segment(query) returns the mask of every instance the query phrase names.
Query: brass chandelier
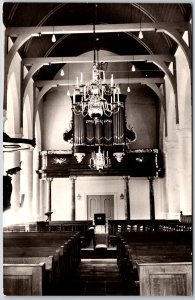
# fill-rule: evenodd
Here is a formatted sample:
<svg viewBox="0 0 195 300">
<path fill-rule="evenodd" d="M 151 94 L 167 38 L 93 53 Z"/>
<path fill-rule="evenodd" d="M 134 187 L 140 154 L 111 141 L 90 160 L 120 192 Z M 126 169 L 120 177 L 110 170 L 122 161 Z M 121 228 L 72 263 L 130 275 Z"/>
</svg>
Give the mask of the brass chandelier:
<svg viewBox="0 0 195 300">
<path fill-rule="evenodd" d="M 119 97 L 120 93 L 120 87 L 114 83 L 113 73 L 111 75 L 110 82 L 111 83 L 107 84 L 105 78 L 105 71 L 101 69 L 99 64 L 96 59 L 96 50 L 94 46 L 94 59 L 92 71 L 92 78 L 90 82 L 84 83 L 83 80 L 83 75 L 81 72 L 80 84 L 78 77 L 77 77 L 72 99 L 73 99 L 72 105 L 72 109 L 75 115 L 82 114 L 83 118 L 84 117 L 88 116 L 94 119 L 100 118 L 104 115 L 110 117 L 113 113 L 117 113 L 119 111 L 120 105 Z M 95 40 L 95 24 L 94 26 L 94 42 Z"/>
<path fill-rule="evenodd" d="M 96 154 L 95 151 L 93 151 L 91 156 L 89 166 L 91 169 L 95 169 L 101 172 L 101 170 L 107 168 L 111 167 L 111 163 L 110 159 L 108 155 L 108 151 L 106 151 L 106 155 L 105 156 L 105 151 L 101 152 L 100 146 L 98 147 L 98 151 Z"/>
</svg>

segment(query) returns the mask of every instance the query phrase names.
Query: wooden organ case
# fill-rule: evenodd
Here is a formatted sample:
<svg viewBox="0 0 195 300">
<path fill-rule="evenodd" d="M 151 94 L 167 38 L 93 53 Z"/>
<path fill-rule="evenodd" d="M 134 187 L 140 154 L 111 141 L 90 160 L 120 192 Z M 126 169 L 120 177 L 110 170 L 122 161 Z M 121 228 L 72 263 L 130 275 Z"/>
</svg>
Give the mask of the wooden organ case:
<svg viewBox="0 0 195 300">
<path fill-rule="evenodd" d="M 114 153 L 124 153 L 126 146 L 126 138 L 125 131 L 126 127 L 125 110 L 125 105 L 126 95 L 120 94 L 120 107 L 118 111 L 114 113 L 109 117 L 104 115 L 99 118 L 90 118 L 88 115 L 84 117 L 82 113 L 78 114 L 73 113 L 73 150 L 75 156 L 80 153 L 90 153 L 95 150 L 96 152 L 99 146 L 101 146 L 101 149 L 107 151 Z"/>
</svg>

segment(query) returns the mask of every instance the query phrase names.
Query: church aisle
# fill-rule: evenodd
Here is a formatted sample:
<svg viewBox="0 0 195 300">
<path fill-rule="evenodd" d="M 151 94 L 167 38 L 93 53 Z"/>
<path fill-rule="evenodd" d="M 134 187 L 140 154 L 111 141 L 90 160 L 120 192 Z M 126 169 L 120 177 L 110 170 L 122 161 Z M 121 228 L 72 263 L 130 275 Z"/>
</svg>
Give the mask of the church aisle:
<svg viewBox="0 0 195 300">
<path fill-rule="evenodd" d="M 107 296 L 105 295 L 112 296 L 117 296 L 130 295 L 126 288 L 125 288 L 123 283 L 121 277 L 117 264 L 117 259 L 82 259 L 77 271 L 72 278 L 71 283 L 69 283 L 69 287 L 64 291 L 64 295 L 83 296 L 83 295 L 94 296 L 98 295 Z"/>
</svg>

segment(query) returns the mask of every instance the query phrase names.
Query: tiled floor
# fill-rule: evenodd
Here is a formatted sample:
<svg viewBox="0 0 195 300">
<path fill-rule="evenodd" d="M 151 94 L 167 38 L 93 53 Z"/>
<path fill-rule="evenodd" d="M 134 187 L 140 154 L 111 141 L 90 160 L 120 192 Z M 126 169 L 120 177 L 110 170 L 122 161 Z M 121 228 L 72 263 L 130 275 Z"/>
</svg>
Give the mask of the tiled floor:
<svg viewBox="0 0 195 300">
<path fill-rule="evenodd" d="M 80 264 L 69 285 L 68 289 L 66 289 L 66 295 L 73 295 L 77 296 L 88 295 L 94 296 L 99 295 L 108 295 L 112 296 L 113 295 L 117 296 L 128 295 L 128 293 L 125 288 L 121 279 L 120 273 L 118 268 L 116 259 L 82 259 Z"/>
</svg>

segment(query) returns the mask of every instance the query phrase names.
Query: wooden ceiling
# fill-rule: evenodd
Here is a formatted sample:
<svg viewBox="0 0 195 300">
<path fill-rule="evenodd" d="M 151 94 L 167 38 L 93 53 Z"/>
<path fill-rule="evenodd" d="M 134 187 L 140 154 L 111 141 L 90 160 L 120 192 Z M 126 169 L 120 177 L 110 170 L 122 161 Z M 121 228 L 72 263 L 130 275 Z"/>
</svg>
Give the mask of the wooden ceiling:
<svg viewBox="0 0 195 300">
<path fill-rule="evenodd" d="M 189 22 L 192 16 L 192 9 L 191 4 L 179 3 L 76 3 L 35 3 L 14 2 L 3 4 L 3 22 L 6 28 L 11 27 L 29 27 L 40 28 L 43 26 L 50 26 L 55 30 L 56 26 L 78 25 L 109 24 L 124 24 L 129 23 L 134 24 L 139 23 L 141 28 L 143 23 L 157 23 L 161 22 L 178 23 Z M 96 43 L 96 48 L 102 50 L 107 50 L 119 55 L 140 55 L 157 54 L 174 55 L 177 48 L 176 42 L 169 36 L 166 33 L 153 31 L 144 31 L 144 38 L 140 41 L 137 30 L 129 32 L 108 32 L 96 33 L 96 38 L 100 39 Z M 52 34 L 40 34 L 40 36 L 30 38 L 19 50 L 19 52 L 22 58 L 77 56 L 94 49 L 94 40 L 93 33 L 86 33 L 84 34 L 75 33 L 71 34 L 56 34 L 57 41 L 52 43 L 51 38 Z M 164 73 L 155 64 L 143 62 L 135 62 L 136 67 L 146 76 L 151 77 L 163 77 Z M 48 68 L 43 66 L 34 76 L 34 80 L 50 80 L 54 78 L 56 74 L 62 66 L 61 64 L 53 64 L 50 68 L 48 73 Z M 15 40 L 16 36 L 11 38 Z"/>
</svg>

